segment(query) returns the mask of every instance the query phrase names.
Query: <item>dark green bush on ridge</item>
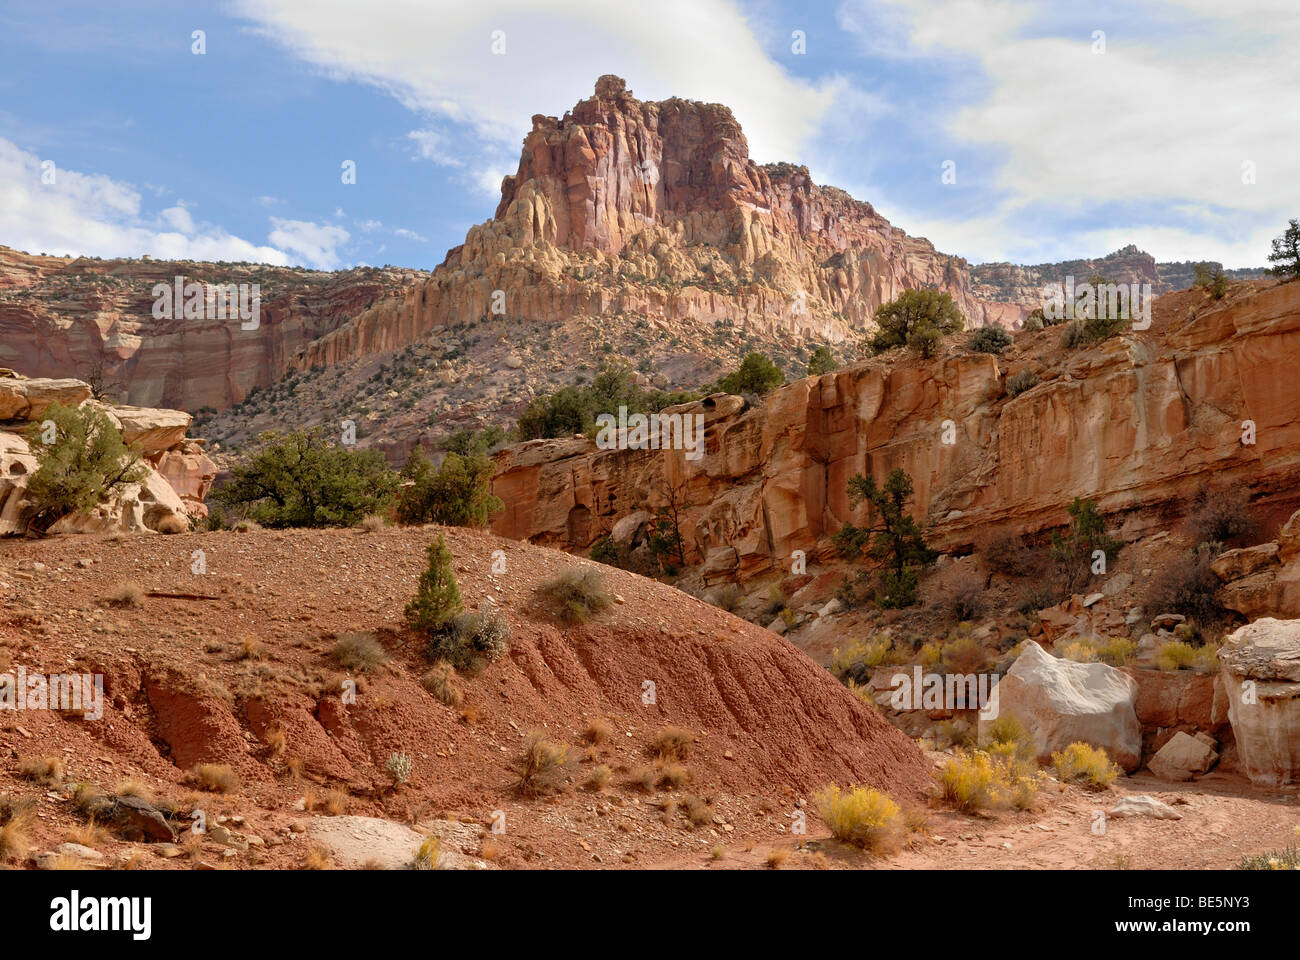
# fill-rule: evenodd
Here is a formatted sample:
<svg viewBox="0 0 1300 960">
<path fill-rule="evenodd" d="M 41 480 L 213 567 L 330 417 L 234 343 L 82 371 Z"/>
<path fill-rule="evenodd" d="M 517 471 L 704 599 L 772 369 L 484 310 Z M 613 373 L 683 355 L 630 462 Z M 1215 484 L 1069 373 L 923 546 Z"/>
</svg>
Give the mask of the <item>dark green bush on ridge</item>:
<svg viewBox="0 0 1300 960">
<path fill-rule="evenodd" d="M 731 394 L 764 394 L 784 383 L 785 377 L 778 367 L 764 354 L 757 352 L 752 352 L 746 355 L 738 369 L 719 380 L 718 386 L 721 391 Z"/>
<path fill-rule="evenodd" d="M 495 469 L 493 461 L 480 454 L 462 456 L 453 452 L 448 452 L 437 470 L 418 447 L 413 449 L 400 475 L 402 484 L 395 512 L 398 522 L 409 525 L 435 523 L 452 526 L 486 526 L 492 515 L 502 510 L 504 506 L 501 500 L 490 493 L 490 485 Z"/>
<path fill-rule="evenodd" d="M 320 430 L 283 433 L 274 430 L 261 435 L 254 453 L 247 462 L 234 466 L 230 481 L 212 494 L 214 501 L 228 508 L 241 507 L 258 523 L 271 528 L 349 526 L 359 523 L 367 514 L 380 512 L 392 502 L 398 477 L 388 467 L 381 453 L 375 450 L 355 451 L 340 447 L 325 438 Z"/>
<path fill-rule="evenodd" d="M 908 346 L 927 357 L 932 356 L 942 341 L 943 335 L 961 330 L 964 324 L 964 318 L 949 294 L 935 290 L 916 289 L 905 291 L 892 301 L 878 308 L 874 318 L 879 328 L 868 344 L 877 355 L 898 346 Z"/>
</svg>

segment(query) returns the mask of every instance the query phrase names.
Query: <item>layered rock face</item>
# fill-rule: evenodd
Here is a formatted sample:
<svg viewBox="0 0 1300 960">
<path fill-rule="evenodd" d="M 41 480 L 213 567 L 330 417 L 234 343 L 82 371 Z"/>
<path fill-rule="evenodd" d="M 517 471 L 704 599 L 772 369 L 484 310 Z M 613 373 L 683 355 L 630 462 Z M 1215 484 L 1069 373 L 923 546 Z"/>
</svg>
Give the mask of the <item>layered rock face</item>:
<svg viewBox="0 0 1300 960">
<path fill-rule="evenodd" d="M 333 274 L 249 264 L 178 263 L 146 260 L 97 260 L 31 256 L 0 246 L 0 364 L 36 377 L 87 377 L 93 371 L 101 374 L 105 392 L 129 404 L 197 410 L 206 407 L 223 409 L 241 401 L 255 387 L 266 386 L 303 363 L 307 346 L 341 326 L 378 316 L 380 331 L 361 340 L 361 350 L 389 349 L 409 339 L 398 318 L 405 288 L 422 274 L 417 271 L 362 269 Z M 155 285 L 174 285 L 176 276 L 205 285 L 242 284 L 257 284 L 260 303 L 255 329 L 250 321 L 209 316 L 186 318 L 178 307 L 171 318 L 154 318 Z"/>
<path fill-rule="evenodd" d="M 129 532 L 158 529 L 169 519 L 185 521 L 208 514 L 203 502 L 217 473 L 216 466 L 203 454 L 202 441 L 186 438 L 191 416 L 180 411 L 102 404 L 92 399 L 89 385 L 77 380 L 27 379 L 7 371 L 0 378 L 0 536 L 24 533 L 35 506 L 25 499 L 27 479 L 39 466 L 24 436 L 31 423 L 38 423 L 53 402 L 66 406 L 96 405 L 121 429 L 124 441 L 138 451 L 147 472 L 142 483 L 126 485 L 113 499 L 86 513 L 65 517 L 52 526 L 50 533 Z"/>
<path fill-rule="evenodd" d="M 929 286 L 950 292 L 971 323 L 1013 324 L 1029 309 L 1020 304 L 987 302 L 974 293 L 967 263 L 893 227 L 868 204 L 811 181 L 806 167 L 752 162 L 741 128 L 727 106 L 684 100 L 639 102 L 617 77 L 604 76 L 592 96 L 561 118 L 535 116 L 515 174 L 505 178 L 495 218 L 473 228 L 434 272 L 365 269 L 327 274 L 250 265 L 76 260 L 29 256 L 0 248 L 0 363 L 39 376 L 84 376 L 89 368 L 102 367 L 105 380 L 121 383 L 126 403 L 223 410 L 290 372 L 335 365 L 374 353 L 402 349 L 440 329 L 496 317 L 530 324 L 634 314 L 664 324 L 703 323 L 732 339 L 742 332 L 824 343 L 852 341 L 869 331 L 874 310 L 906 289 Z M 237 322 L 198 319 L 156 320 L 152 315 L 154 283 L 172 283 L 177 275 L 206 284 L 261 283 L 262 309 L 258 329 L 246 330 Z"/>
<path fill-rule="evenodd" d="M 928 241 L 907 236 L 866 204 L 837 189 L 813 185 L 806 168 L 785 164 L 759 165 L 752 161 L 740 127 L 728 107 L 673 98 L 662 102 L 639 102 L 616 76 L 599 79 L 595 94 L 560 119 L 535 115 L 516 174 L 505 178 L 495 220 L 473 229 L 407 305 L 420 314 L 419 327 L 430 328 L 487 314 L 494 290 L 504 291 L 507 312 L 519 316 L 637 312 L 668 318 L 699 317 L 834 342 L 865 331 L 875 309 L 909 287 L 932 286 L 948 291 L 973 323 L 997 322 L 1005 310 L 974 297 L 966 261 L 938 253 Z"/>
<path fill-rule="evenodd" d="M 1219 655 L 1232 726 L 1237 743 L 1240 766 L 1254 782 L 1272 785 L 1292 783 L 1300 776 L 1300 621 L 1265 618 L 1242 627 L 1226 638 Z"/>
<path fill-rule="evenodd" d="M 794 550 L 828 553 L 828 538 L 847 520 L 865 520 L 848 507 L 847 481 L 861 471 L 882 481 L 895 466 L 906 470 L 916 487 L 912 513 L 926 523 L 928 540 L 943 549 L 965 548 L 996 529 L 1023 534 L 1062 525 L 1074 496 L 1091 498 L 1136 534 L 1160 526 L 1159 507 L 1185 502 L 1208 484 L 1241 484 L 1260 495 L 1294 503 L 1300 470 L 1300 405 L 1291 371 L 1300 358 L 1300 284 L 1265 284 L 1220 303 L 1195 290 L 1159 298 L 1150 330 L 1117 336 L 1085 350 L 1063 351 L 1057 328 L 1023 336 L 1004 356 L 965 352 L 951 342 L 946 353 L 927 362 L 908 356 L 876 361 L 787 385 L 748 410 L 740 398 L 713 397 L 681 411 L 704 416 L 707 452 L 694 462 L 681 450 L 599 449 L 586 438 L 532 442 L 499 453 L 495 491 L 507 504 L 493 528 L 506 535 L 582 550 L 635 510 L 664 509 L 671 493 L 678 506 L 690 564 L 701 562 L 713 547 L 735 548 L 733 578 L 743 580 L 789 565 Z M 1037 375 L 1039 383 L 1012 398 L 1005 378 L 1023 369 Z"/>
</svg>

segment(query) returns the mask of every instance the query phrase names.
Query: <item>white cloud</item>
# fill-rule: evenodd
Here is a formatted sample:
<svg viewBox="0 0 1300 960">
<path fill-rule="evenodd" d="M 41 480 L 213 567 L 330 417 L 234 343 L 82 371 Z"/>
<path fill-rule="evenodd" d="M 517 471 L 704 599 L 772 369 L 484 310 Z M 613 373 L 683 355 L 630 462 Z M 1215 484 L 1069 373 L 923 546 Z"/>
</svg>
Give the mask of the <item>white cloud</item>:
<svg viewBox="0 0 1300 960">
<path fill-rule="evenodd" d="M 270 242 L 284 248 L 295 258 L 294 262 L 320 269 L 336 269 L 341 261 L 337 248 L 348 240 L 351 234 L 341 226 L 271 217 L 273 229 L 268 238 Z"/>
<path fill-rule="evenodd" d="M 55 167 L 54 184 L 42 183 L 41 159 L 0 137 L 0 234 L 6 245 L 29 252 L 112 257 L 148 254 L 161 259 L 244 260 L 283 265 L 290 261 L 282 250 L 249 242 L 215 225 L 195 222 L 189 211 L 178 203 L 152 218 L 142 211 L 141 194 L 130 185 L 104 176 Z"/>
<path fill-rule="evenodd" d="M 486 145 L 515 152 L 534 112 L 560 114 L 578 100 L 591 97 L 596 76 L 610 71 L 623 77 L 641 99 L 662 99 L 674 95 L 729 104 L 742 125 L 757 160 L 796 160 L 835 99 L 835 83 L 817 85 L 792 77 L 767 55 L 731 0 L 660 0 L 651 11 L 643 5 L 610 3 L 606 0 L 557 0 L 542 7 L 531 0 L 479 0 L 475 4 L 412 3 L 407 0 L 372 0 L 363 4 L 314 0 L 238 0 L 234 8 L 300 57 L 339 79 L 359 79 L 385 89 L 414 111 L 471 132 Z M 505 55 L 492 53 L 493 31 L 504 31 Z M 472 150 L 459 142 L 455 154 L 463 159 Z"/>
<path fill-rule="evenodd" d="M 979 68 L 986 86 L 972 85 L 975 98 L 948 116 L 945 129 L 959 143 L 978 146 L 1004 159 L 991 181 L 1007 202 L 977 226 L 966 217 L 932 221 L 925 227 L 940 248 L 985 254 L 997 249 L 1026 251 L 1027 244 L 1052 245 L 1052 237 L 1025 237 L 1034 212 L 1044 233 L 1058 217 L 1088 217 L 1103 208 L 1115 227 L 1086 231 L 1087 236 L 1153 244 L 1158 259 L 1213 258 L 1244 266 L 1263 263 L 1269 235 L 1278 233 L 1300 205 L 1300 102 L 1284 93 L 1300 84 L 1300 7 L 1262 0 L 1225 4 L 1203 0 L 1179 0 L 1123 7 L 1123 16 L 1082 15 L 1073 7 L 1016 0 L 890 0 L 884 14 L 860 2 L 846 4 L 839 21 L 870 49 L 881 44 L 874 24 L 902 25 L 912 53 Z M 1094 53 L 1092 29 L 1106 29 L 1105 53 Z M 1254 163 L 1256 183 L 1243 183 L 1243 164 Z M 1079 256 L 1080 235 L 1065 237 Z M 904 221 L 910 232 L 922 224 Z"/>
<path fill-rule="evenodd" d="M 404 228 L 398 228 L 394 230 L 394 235 L 398 237 L 420 243 L 427 243 L 428 239 L 415 231 Z"/>
</svg>

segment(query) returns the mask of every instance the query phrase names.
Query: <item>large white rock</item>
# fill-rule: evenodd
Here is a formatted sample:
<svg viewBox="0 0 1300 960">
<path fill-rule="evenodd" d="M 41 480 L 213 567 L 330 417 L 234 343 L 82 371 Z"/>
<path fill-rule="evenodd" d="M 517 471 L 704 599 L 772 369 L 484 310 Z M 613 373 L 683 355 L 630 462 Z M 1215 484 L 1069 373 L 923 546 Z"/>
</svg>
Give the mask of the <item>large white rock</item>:
<svg viewBox="0 0 1300 960">
<path fill-rule="evenodd" d="M 1124 672 L 1102 663 L 1081 663 L 1059 658 L 1045 652 L 1036 642 L 1028 641 L 1013 666 L 996 687 L 996 710 L 980 711 L 979 734 L 981 741 L 988 738 L 989 727 L 998 714 L 1014 714 L 1033 738 L 1040 762 L 1047 762 L 1052 754 L 1079 740 L 1105 749 L 1110 758 L 1127 773 L 1138 768 L 1141 757 L 1141 732 L 1134 706 L 1139 685 Z"/>
<path fill-rule="evenodd" d="M 1263 618 L 1238 629 L 1226 639 L 1219 653 L 1224 688 L 1228 698 L 1229 719 L 1236 739 L 1239 765 L 1253 782 L 1271 785 L 1288 784 L 1300 779 L 1300 620 L 1282 620 Z"/>
</svg>

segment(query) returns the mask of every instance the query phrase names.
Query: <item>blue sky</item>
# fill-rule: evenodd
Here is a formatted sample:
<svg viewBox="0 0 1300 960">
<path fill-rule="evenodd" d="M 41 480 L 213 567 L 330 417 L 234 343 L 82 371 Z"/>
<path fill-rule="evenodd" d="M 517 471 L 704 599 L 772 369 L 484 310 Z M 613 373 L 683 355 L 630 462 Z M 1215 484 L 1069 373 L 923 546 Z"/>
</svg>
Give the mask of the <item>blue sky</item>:
<svg viewBox="0 0 1300 960">
<path fill-rule="evenodd" d="M 790 160 L 873 204 L 898 226 L 970 261 L 1034 262 L 1101 255 L 1132 241 L 1163 260 L 1213 258 L 1234 266 L 1258 266 L 1289 217 L 1300 216 L 1300 6 L 1279 0 L 1054 3 L 1035 0 L 845 0 L 817 4 L 768 0 L 660 0 L 652 5 L 595 0 L 481 0 L 474 4 L 408 0 L 240 0 L 218 3 L 20 3 L 0 6 L 0 243 L 33 252 L 259 260 L 329 269 L 364 263 L 431 268 L 496 208 L 501 175 L 513 171 L 532 113 L 559 115 L 590 92 L 597 75 L 616 72 L 643 100 L 678 96 L 726 103 L 735 110 L 758 161 Z M 341 163 L 356 162 L 356 184 L 341 182 Z M 193 53 L 195 30 L 203 30 L 204 54 Z M 42 182 L 45 161 L 54 163 L 54 183 Z M 941 181 L 948 161 L 956 182 Z"/>
</svg>

